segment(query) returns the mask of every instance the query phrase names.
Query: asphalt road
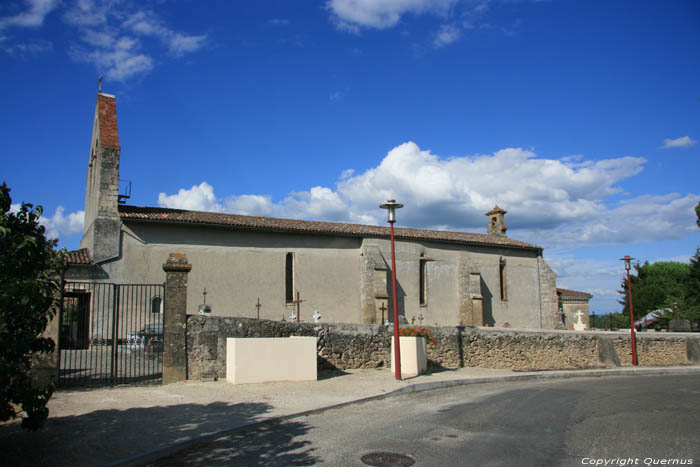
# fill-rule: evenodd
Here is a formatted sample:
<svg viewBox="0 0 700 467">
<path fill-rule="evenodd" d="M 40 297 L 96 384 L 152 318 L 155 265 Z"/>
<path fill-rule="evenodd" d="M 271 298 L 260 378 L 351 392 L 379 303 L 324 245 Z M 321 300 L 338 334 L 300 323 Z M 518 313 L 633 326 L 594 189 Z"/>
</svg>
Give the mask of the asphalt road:
<svg viewBox="0 0 700 467">
<path fill-rule="evenodd" d="M 380 451 L 410 456 L 417 466 L 461 466 L 700 465 L 700 375 L 681 376 L 640 376 L 551 380 L 517 383 L 493 383 L 461 386 L 363 403 L 238 432 L 208 443 L 195 445 L 150 465 L 162 466 L 201 465 L 213 466 L 226 465 L 256 466 L 301 465 L 363 466 L 363 455 Z"/>
</svg>

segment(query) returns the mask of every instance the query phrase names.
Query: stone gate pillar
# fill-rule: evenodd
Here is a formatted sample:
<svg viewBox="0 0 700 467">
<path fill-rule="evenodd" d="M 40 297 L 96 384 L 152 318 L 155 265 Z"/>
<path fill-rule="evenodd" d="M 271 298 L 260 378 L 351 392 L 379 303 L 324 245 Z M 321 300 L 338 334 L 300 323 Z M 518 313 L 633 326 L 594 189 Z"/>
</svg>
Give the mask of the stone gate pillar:
<svg viewBox="0 0 700 467">
<path fill-rule="evenodd" d="M 164 314 L 163 384 L 181 381 L 187 379 L 186 368 L 186 316 L 187 294 L 187 276 L 192 267 L 183 253 L 171 253 L 163 267 L 166 274 Z"/>
</svg>

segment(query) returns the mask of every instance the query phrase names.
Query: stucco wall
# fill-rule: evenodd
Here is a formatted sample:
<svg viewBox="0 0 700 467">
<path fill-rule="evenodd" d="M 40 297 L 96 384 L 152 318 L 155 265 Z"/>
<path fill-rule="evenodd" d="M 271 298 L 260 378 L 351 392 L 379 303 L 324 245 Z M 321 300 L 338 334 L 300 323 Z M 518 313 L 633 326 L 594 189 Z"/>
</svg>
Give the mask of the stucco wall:
<svg viewBox="0 0 700 467">
<path fill-rule="evenodd" d="M 171 251 L 186 254 L 193 267 L 189 275 L 188 312 L 193 314 L 204 301 L 203 290 L 207 290 L 206 303 L 211 305 L 213 316 L 257 317 L 256 302 L 261 300 L 260 318 L 276 320 L 288 319 L 294 308 L 285 301 L 285 255 L 294 253 L 294 290 L 300 292 L 302 321 L 311 322 L 315 309 L 321 313 L 323 322 L 383 322 L 381 315 L 391 319 L 392 302 L 390 241 L 386 239 L 244 231 L 205 226 L 129 222 L 122 225 L 120 256 L 93 269 L 93 277 L 78 277 L 76 271 L 69 272 L 69 279 L 94 280 L 123 283 L 163 283 L 162 265 Z M 553 280 L 542 283 L 541 272 L 544 263 L 535 250 L 453 244 L 440 242 L 398 240 L 396 244 L 398 305 L 400 314 L 410 323 L 437 326 L 454 326 L 462 324 L 478 324 L 536 329 L 551 321 L 542 315 L 550 313 L 541 299 L 555 293 Z M 465 297 L 479 297 L 480 320 L 464 320 Z M 426 261 L 427 300 L 421 305 L 419 298 L 419 271 L 421 260 Z M 505 262 L 506 299 L 500 297 L 499 262 L 502 258 Z M 379 287 L 386 297 L 383 304 L 375 300 Z M 376 307 L 386 306 L 388 312 L 370 313 Z M 372 265 L 381 263 L 386 270 L 376 271 Z M 377 274 L 385 274 L 379 282 Z"/>
<path fill-rule="evenodd" d="M 260 317 L 274 320 L 287 319 L 293 309 L 285 301 L 285 257 L 288 252 L 295 253 L 294 288 L 300 292 L 302 321 L 312 321 L 313 312 L 318 309 L 326 321 L 360 322 L 360 288 L 359 239 L 324 236 L 313 237 L 300 235 L 234 231 L 209 227 L 165 226 L 154 224 L 130 224 L 124 232 L 122 256 L 121 260 L 101 265 L 108 281 L 133 283 L 157 283 L 163 281 L 162 265 L 170 252 L 176 251 L 186 255 L 193 268 L 188 277 L 187 313 L 195 313 L 204 300 L 202 293 L 206 287 L 206 303 L 212 306 L 212 314 L 221 316 L 232 315 L 247 317 L 257 317 L 256 303 L 259 298 L 261 304 Z"/>
<path fill-rule="evenodd" d="M 574 326 L 578 321 L 578 312 L 581 311 L 581 320 L 586 329 L 590 329 L 589 305 L 587 301 L 574 302 L 572 301 L 564 301 L 562 304 L 562 308 L 565 318 L 565 325 L 567 329 L 574 330 Z"/>
</svg>

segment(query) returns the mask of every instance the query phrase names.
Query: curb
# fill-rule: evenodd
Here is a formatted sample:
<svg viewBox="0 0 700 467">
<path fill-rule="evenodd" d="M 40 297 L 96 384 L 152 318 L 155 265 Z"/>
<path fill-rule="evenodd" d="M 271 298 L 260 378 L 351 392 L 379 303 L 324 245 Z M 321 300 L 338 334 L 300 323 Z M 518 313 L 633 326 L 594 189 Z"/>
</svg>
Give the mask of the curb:
<svg viewBox="0 0 700 467">
<path fill-rule="evenodd" d="M 158 448 L 110 463 L 108 467 L 140 465 L 175 453 L 190 446 L 209 442 L 244 429 L 252 429 L 265 425 L 314 414 L 351 405 L 389 398 L 407 394 L 466 385 L 503 382 L 515 382 L 571 378 L 617 376 L 687 375 L 692 374 L 700 374 L 700 367 L 691 367 L 657 368 L 560 371 L 541 373 L 529 373 L 514 375 L 459 379 L 419 383 L 412 384 L 389 392 L 291 414 L 267 418 L 259 421 L 229 427 L 210 433 L 193 437 L 189 439 L 165 445 Z"/>
</svg>

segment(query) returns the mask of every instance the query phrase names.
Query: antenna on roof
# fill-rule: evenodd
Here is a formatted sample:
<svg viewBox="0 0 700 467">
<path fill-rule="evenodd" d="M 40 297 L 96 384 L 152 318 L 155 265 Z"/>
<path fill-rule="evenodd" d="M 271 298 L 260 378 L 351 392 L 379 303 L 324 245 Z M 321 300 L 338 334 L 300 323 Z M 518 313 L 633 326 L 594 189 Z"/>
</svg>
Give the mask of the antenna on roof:
<svg viewBox="0 0 700 467">
<path fill-rule="evenodd" d="M 98 79 L 98 93 L 102 92 L 101 91 L 101 86 L 103 78 L 103 77 L 101 74 Z"/>
<path fill-rule="evenodd" d="M 125 204 L 127 200 L 131 198 L 131 194 L 132 182 L 127 180 L 119 180 L 119 184 L 120 184 L 124 186 L 123 191 L 124 189 L 123 193 L 118 193 L 118 204 Z"/>
</svg>

